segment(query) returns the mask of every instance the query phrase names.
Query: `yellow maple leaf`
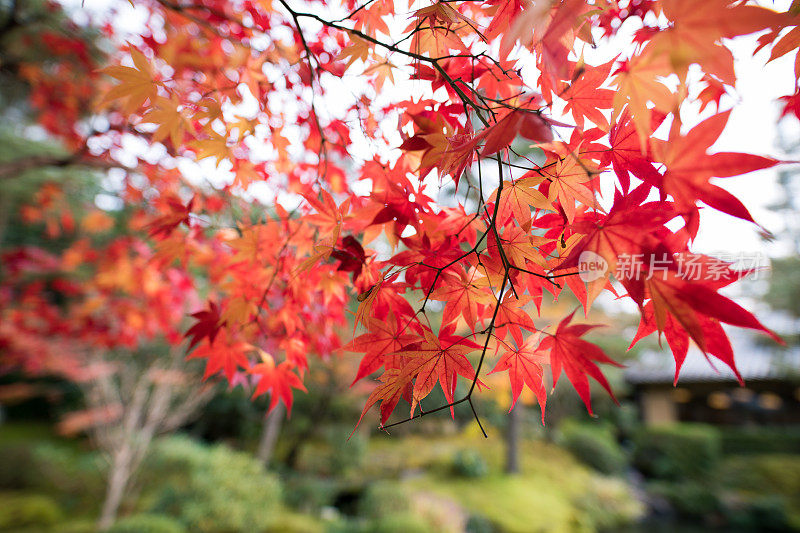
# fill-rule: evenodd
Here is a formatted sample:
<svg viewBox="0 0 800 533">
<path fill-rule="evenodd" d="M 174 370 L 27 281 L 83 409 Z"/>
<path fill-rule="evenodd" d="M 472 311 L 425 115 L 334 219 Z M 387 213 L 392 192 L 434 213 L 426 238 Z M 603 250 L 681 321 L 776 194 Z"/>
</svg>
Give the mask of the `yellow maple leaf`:
<svg viewBox="0 0 800 533">
<path fill-rule="evenodd" d="M 376 91 L 380 92 L 387 78 L 394 84 L 395 82 L 393 75 L 393 69 L 397 68 L 387 60 L 380 63 L 375 64 L 371 66 L 364 71 L 365 76 L 374 74 L 375 76 L 374 82 Z"/>
<path fill-rule="evenodd" d="M 669 90 L 659 79 L 672 74 L 672 67 L 668 57 L 664 54 L 644 54 L 632 58 L 621 66 L 612 81 L 618 86 L 613 99 L 614 121 L 618 118 L 627 103 L 642 147 L 646 147 L 648 137 L 652 134 L 651 127 L 651 113 L 647 106 L 647 102 L 652 102 L 655 109 L 666 113 L 671 111 L 675 99 Z"/>
<path fill-rule="evenodd" d="M 135 67 L 129 67 L 121 65 L 110 66 L 101 71 L 121 82 L 112 88 L 105 94 L 101 104 L 105 104 L 117 100 L 125 100 L 122 111 L 126 113 L 133 113 L 143 105 L 149 98 L 151 102 L 157 97 L 159 82 L 154 80 L 150 63 L 141 51 L 134 47 L 130 47 L 130 54 Z"/>
<path fill-rule="evenodd" d="M 258 307 L 251 299 L 241 296 L 237 296 L 230 299 L 227 304 L 221 315 L 222 320 L 230 324 L 243 324 L 249 321 L 251 316 L 258 312 Z"/>
<path fill-rule="evenodd" d="M 343 49 L 336 58 L 338 60 L 343 60 L 348 57 L 346 68 L 349 68 L 358 58 L 364 62 L 368 59 L 371 47 L 371 43 L 368 41 L 351 32 L 348 32 L 351 42 L 351 44 Z"/>
<path fill-rule="evenodd" d="M 142 118 L 146 122 L 156 124 L 158 127 L 153 134 L 153 140 L 156 142 L 161 142 L 168 137 L 173 147 L 178 147 L 182 145 L 185 134 L 189 128 L 190 124 L 184 115 L 179 102 L 175 99 L 169 99 L 157 96 L 154 107 Z"/>
<path fill-rule="evenodd" d="M 355 314 L 354 327 L 354 334 L 356 328 L 359 323 L 368 326 L 368 322 L 371 316 L 373 307 L 378 294 L 382 287 L 383 280 L 381 280 L 363 293 L 358 296 L 360 303 Z"/>
<path fill-rule="evenodd" d="M 196 140 L 189 144 L 196 153 L 196 158 L 199 160 L 211 157 L 215 157 L 217 166 L 222 161 L 230 157 L 230 152 L 227 143 L 227 137 L 219 134 L 212 130 L 208 139 Z"/>
</svg>

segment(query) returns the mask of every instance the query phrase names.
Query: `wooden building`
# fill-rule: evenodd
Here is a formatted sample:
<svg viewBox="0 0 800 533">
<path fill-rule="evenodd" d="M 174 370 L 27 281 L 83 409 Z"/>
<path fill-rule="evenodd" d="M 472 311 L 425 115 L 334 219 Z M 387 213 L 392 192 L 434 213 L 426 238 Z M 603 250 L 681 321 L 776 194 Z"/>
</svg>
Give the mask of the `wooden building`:
<svg viewBox="0 0 800 533">
<path fill-rule="evenodd" d="M 649 425 L 677 422 L 700 422 L 721 425 L 749 425 L 800 426 L 800 346 L 789 349 L 769 348 L 755 344 L 752 339 L 735 339 L 736 364 L 746 386 L 740 386 L 731 370 L 719 360 L 710 357 L 712 365 L 696 347 L 692 346 L 682 367 L 678 383 L 674 387 L 675 363 L 671 353 L 645 352 L 637 362 L 630 364 L 625 373 L 626 380 L 632 388 L 644 422 Z"/>
</svg>

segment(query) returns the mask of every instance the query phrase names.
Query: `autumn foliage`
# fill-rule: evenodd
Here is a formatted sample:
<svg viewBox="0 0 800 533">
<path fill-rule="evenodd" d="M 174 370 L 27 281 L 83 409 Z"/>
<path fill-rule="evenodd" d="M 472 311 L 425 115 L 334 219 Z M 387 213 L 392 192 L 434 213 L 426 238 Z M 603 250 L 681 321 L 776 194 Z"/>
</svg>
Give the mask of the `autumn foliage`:
<svg viewBox="0 0 800 533">
<path fill-rule="evenodd" d="M 600 366 L 618 364 L 584 337 L 595 327 L 580 320 L 602 293 L 634 301 L 642 316 L 634 342 L 656 333 L 670 345 L 679 370 L 690 343 L 737 371 L 724 324 L 769 332 L 751 313 L 718 292 L 747 273 L 692 249 L 703 207 L 754 223 L 747 207 L 716 180 L 778 165 L 778 160 L 762 155 L 712 150 L 736 102 L 732 38 L 756 33 L 770 60 L 795 52 L 800 43 L 796 1 L 786 13 L 731 0 L 445 1 L 408 5 L 398 0 L 288 2 L 281 0 L 133 0 L 146 21 L 136 34 L 124 34 L 111 23 L 104 28 L 117 49 L 109 66 L 91 68 L 92 120 L 72 115 L 70 92 L 86 93 L 69 80 L 65 94 L 52 87 L 52 70 L 28 72 L 43 125 L 77 151 L 70 163 L 120 168 L 125 177 L 118 196 L 137 213 L 132 227 L 141 237 L 109 245 L 97 258 L 79 241 L 53 261 L 90 261 L 101 267 L 91 284 L 76 289 L 84 303 L 65 314 L 58 310 L 48 328 L 67 323 L 126 342 L 160 320 L 166 332 L 180 324 L 192 359 L 204 360 L 207 380 L 220 377 L 291 407 L 293 395 L 302 390 L 310 355 L 360 358 L 355 382 L 378 376 L 362 414 L 378 403 L 384 428 L 403 398 L 399 422 L 469 403 L 487 373 L 507 373 L 515 402 L 525 387 L 535 394 L 544 416 L 547 393 L 564 375 L 591 412 L 590 377 L 614 396 Z M 0 338 L 14 338 L 42 308 L 36 286 L 4 298 Z M 121 298 L 103 303 L 110 308 L 127 305 L 123 295 L 140 287 L 146 298 L 119 316 L 119 324 L 89 323 L 95 298 Z M 552 325 L 536 315 L 542 304 L 570 293 L 582 307 Z M 599 277 L 584 277 L 584 257 L 601 258 L 606 267 Z M 51 258 L 17 253 L 7 265 L 38 264 Z M 442 388 L 447 405 L 420 404 L 436 388 Z M 783 98 L 786 113 L 798 113 L 798 93 Z M 184 304 L 197 290 L 206 302 L 184 311 Z M 52 107 L 58 105 L 62 120 L 52 125 Z"/>
</svg>

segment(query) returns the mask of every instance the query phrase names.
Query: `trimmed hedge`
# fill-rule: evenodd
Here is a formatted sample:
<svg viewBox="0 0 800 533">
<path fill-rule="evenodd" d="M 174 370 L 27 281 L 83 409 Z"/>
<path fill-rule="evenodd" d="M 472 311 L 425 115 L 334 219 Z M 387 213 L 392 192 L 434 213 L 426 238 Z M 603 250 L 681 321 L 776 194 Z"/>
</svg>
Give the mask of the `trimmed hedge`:
<svg viewBox="0 0 800 533">
<path fill-rule="evenodd" d="M 800 456 L 796 455 L 770 454 L 765 455 L 732 457 L 725 460 L 721 468 L 720 479 L 725 487 L 763 495 L 768 494 L 778 494 L 789 497 L 795 497 L 800 505 Z"/>
<path fill-rule="evenodd" d="M 736 496 L 740 504 L 733 510 L 731 522 L 744 527 L 749 523 L 756 522 L 769 514 L 768 524 L 771 529 L 777 529 L 780 524 L 787 523 L 795 530 L 800 530 L 800 455 L 773 454 L 746 455 L 727 458 L 722 464 L 719 477 L 721 486 Z"/>
<path fill-rule="evenodd" d="M 733 428 L 721 429 L 721 442 L 723 455 L 765 454 L 782 453 L 787 454 L 800 454 L 800 428 L 761 427 L 757 428 Z"/>
<path fill-rule="evenodd" d="M 652 494 L 665 499 L 679 516 L 691 519 L 703 519 L 722 510 L 722 506 L 716 489 L 694 481 L 667 482 L 659 481 L 648 485 L 648 491 Z"/>
<path fill-rule="evenodd" d="M 721 458 L 721 441 L 719 431 L 714 427 L 698 424 L 672 424 L 672 425 L 642 428 L 634 437 L 634 466 L 645 475 L 652 478 L 670 480 L 696 479 L 711 474 Z"/>
<path fill-rule="evenodd" d="M 564 423 L 560 429 L 561 433 L 559 443 L 581 462 L 601 473 L 609 475 L 621 474 L 627 468 L 627 457 L 608 428 L 603 426 L 577 423 Z"/>
</svg>

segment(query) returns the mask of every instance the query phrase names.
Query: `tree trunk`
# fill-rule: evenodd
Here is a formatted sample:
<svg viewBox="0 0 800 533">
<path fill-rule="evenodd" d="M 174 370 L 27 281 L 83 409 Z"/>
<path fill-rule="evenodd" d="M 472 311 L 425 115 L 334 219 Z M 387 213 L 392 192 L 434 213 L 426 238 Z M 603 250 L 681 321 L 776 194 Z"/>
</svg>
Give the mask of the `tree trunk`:
<svg viewBox="0 0 800 533">
<path fill-rule="evenodd" d="M 130 478 L 131 469 L 130 457 L 131 453 L 130 447 L 126 445 L 119 450 L 113 457 L 110 468 L 106 493 L 101 512 L 97 525 L 99 530 L 103 531 L 112 526 L 115 521 Z"/>
<path fill-rule="evenodd" d="M 272 459 L 275 447 L 280 431 L 285 410 L 282 403 L 278 403 L 271 413 L 264 420 L 262 433 L 257 451 L 256 456 L 265 466 L 268 466 Z"/>
<path fill-rule="evenodd" d="M 523 412 L 523 404 L 519 401 L 507 416 L 506 440 L 506 456 L 505 471 L 509 474 L 518 474 L 520 469 L 519 460 L 519 448 L 520 428 Z"/>
</svg>

